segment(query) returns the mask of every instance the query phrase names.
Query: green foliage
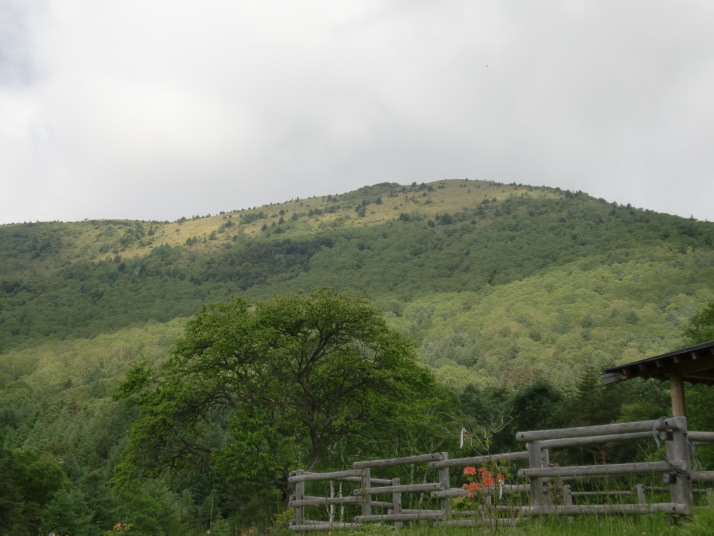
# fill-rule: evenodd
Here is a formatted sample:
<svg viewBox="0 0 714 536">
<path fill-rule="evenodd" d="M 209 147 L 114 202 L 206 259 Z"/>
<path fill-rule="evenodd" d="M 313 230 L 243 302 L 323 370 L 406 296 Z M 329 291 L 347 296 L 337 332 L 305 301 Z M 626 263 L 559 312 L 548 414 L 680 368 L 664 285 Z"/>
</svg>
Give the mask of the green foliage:
<svg viewBox="0 0 714 536">
<path fill-rule="evenodd" d="M 43 524 L 47 532 L 53 532 L 57 534 L 89 535 L 92 528 L 91 520 L 93 516 L 82 490 L 76 487 L 59 489 L 54 495 L 52 500 L 47 507 L 43 517 Z"/>
<path fill-rule="evenodd" d="M 212 282 L 234 282 L 240 290 L 244 291 L 256 286 L 262 285 L 277 277 L 281 280 L 291 279 L 308 269 L 311 258 L 322 248 L 328 248 L 332 246 L 331 239 L 322 237 L 317 237 L 312 239 L 296 240 L 288 239 L 257 241 L 245 241 L 227 250 L 210 263 L 201 277 L 201 281 Z"/>
<path fill-rule="evenodd" d="M 247 522 L 263 527 L 282 506 L 286 469 L 307 464 L 311 447 L 309 428 L 277 403 L 245 404 L 245 399 L 225 397 L 201 417 L 191 406 L 213 385 L 228 388 L 232 374 L 213 384 L 198 373 L 188 382 L 178 373 L 164 378 L 162 366 L 178 338 L 186 343 L 185 320 L 206 304 L 240 292 L 248 305 L 245 326 L 257 327 L 258 304 L 272 303 L 269 297 L 330 286 L 341 292 L 370 293 L 391 337 L 383 340 L 422 362 L 439 382 L 437 386 L 420 368 L 409 381 L 424 382 L 418 397 L 394 385 L 393 405 L 369 397 L 359 400 L 376 412 L 375 423 L 333 441 L 320 455 L 317 468 L 343 468 L 355 459 L 454 449 L 459 425 L 471 432 L 470 449 L 511 449 L 516 428 L 650 419 L 668 413 L 667 388 L 648 382 L 628 382 L 604 388 L 596 378 L 600 369 L 710 340 L 714 297 L 714 225 L 603 202 L 582 193 L 478 181 L 444 181 L 404 186 L 386 182 L 346 194 L 307 199 L 215 218 L 185 218 L 175 223 L 115 221 L 0 225 L 0 431 L 13 458 L 24 453 L 61 466 L 70 484 L 58 488 L 43 506 L 30 508 L 21 521 L 81 536 L 108 532 L 116 522 L 131 522 L 137 530 L 154 530 L 157 519 L 180 532 L 230 531 Z M 131 426 L 151 392 L 173 418 L 186 417 L 174 432 L 186 431 L 184 450 L 158 449 L 159 459 L 178 455 L 165 473 L 167 481 L 147 479 L 116 490 L 109 482 Z M 712 429 L 709 389 L 694 387 L 686 394 L 691 428 Z M 569 452 L 567 456 L 610 461 L 647 454 L 608 447 L 605 451 Z M 264 395 L 299 400 L 276 380 L 251 383 Z M 176 400 L 158 396 L 157 381 L 168 379 L 176 389 Z M 263 477 L 233 471 L 252 464 L 270 471 Z M 327 387 L 318 394 L 328 396 L 328 367 L 318 368 L 314 375 Z M 333 418 L 332 427 L 355 426 L 344 416 L 359 404 Z M 528 401 L 542 403 L 548 418 L 533 411 Z M 29 504 L 21 486 L 12 504 Z M 701 448 L 700 459 L 710 468 L 710 455 Z M 112 399 L 121 384 L 126 401 Z M 206 348 L 215 359 L 225 348 Z M 291 319 L 276 315 L 274 319 L 287 326 Z"/>
<path fill-rule="evenodd" d="M 513 401 L 513 410 L 516 416 L 515 424 L 517 430 L 529 430 L 555 428 L 559 425 L 553 415 L 557 413 L 556 409 L 563 400 L 562 394 L 546 381 L 540 380 L 524 388 L 517 393 Z"/>
<path fill-rule="evenodd" d="M 687 326 L 684 330 L 684 335 L 694 344 L 704 343 L 714 340 L 714 300 L 706 307 L 691 318 Z"/>
<path fill-rule="evenodd" d="M 405 439 L 404 429 L 420 430 L 430 423 L 425 414 L 444 403 L 439 401 L 441 393 L 427 372 L 417 365 L 413 347 L 402 337 L 388 328 L 380 313 L 364 299 L 323 288 L 309 295 L 298 293 L 254 303 L 240 297 L 205 307 L 186 324 L 184 335 L 177 341 L 171 360 L 154 372 L 141 365 L 131 370 L 121 392 L 138 408 L 139 416 L 134 422 L 121 468 L 124 482 L 137 475 L 157 476 L 168 469 L 221 474 L 224 482 L 235 487 L 235 493 L 246 493 L 246 487 L 270 492 L 278 483 L 284 498 L 287 471 L 301 465 L 310 470 L 329 464 L 330 451 L 339 445 L 344 457 L 381 443 L 398 444 L 400 450 L 417 446 Z"/>
<path fill-rule="evenodd" d="M 711 410 L 714 405 L 714 391 L 708 386 L 696 385 L 686 389 L 687 413 L 689 430 L 714 430 L 714 416 Z M 691 344 L 698 344 L 714 340 L 714 301 L 712 301 L 691 318 L 684 331 Z M 714 467 L 714 453 L 711 448 L 702 448 L 698 454 L 699 461 L 706 467 L 710 468 Z"/>
<path fill-rule="evenodd" d="M 266 218 L 266 214 L 262 211 L 257 212 L 249 212 L 241 214 L 240 218 L 241 224 L 249 224 Z"/>
<path fill-rule="evenodd" d="M 596 370 L 587 368 L 578 381 L 574 390 L 566 392 L 541 379 L 514 392 L 488 389 L 483 391 L 472 385 L 465 388 L 461 395 L 461 405 L 465 418 L 465 451 L 479 455 L 487 453 L 522 451 L 523 445 L 515 441 L 516 432 L 532 430 L 583 426 L 656 419 L 669 413 L 669 390 L 664 386 L 651 382 L 627 382 L 613 386 L 603 385 Z M 582 464 L 586 461 L 594 463 L 616 463 L 641 459 L 652 451 L 652 444 L 630 444 L 596 445 L 592 448 L 557 450 L 552 455 L 552 461 Z"/>
<path fill-rule="evenodd" d="M 712 532 L 712 527 L 714 527 L 714 508 L 710 504 L 707 508 L 697 509 L 695 517 L 682 525 L 681 530 L 682 536 L 709 536 Z"/>
<path fill-rule="evenodd" d="M 401 191 L 396 185 L 382 184 L 343 197 L 350 200 L 336 216 L 323 216 L 317 231 L 302 226 L 298 212 L 290 230 L 278 225 L 283 235 L 246 236 L 243 228 L 260 223 L 250 218 L 264 219 L 268 231 L 279 220 L 263 211 L 241 213 L 241 224 L 228 227 L 225 220 L 180 242 L 181 246 L 163 243 L 162 224 L 110 221 L 0 227 L 0 251 L 7 261 L 0 273 L 0 348 L 10 348 L 43 337 L 60 338 L 87 336 L 149 321 L 163 321 L 192 314 L 202 304 L 239 291 L 261 298 L 301 288 L 308 291 L 327 285 L 342 290 L 358 291 L 381 297 L 389 295 L 403 301 L 451 291 L 488 293 L 491 287 L 503 286 L 575 265 L 586 270 L 584 290 L 598 293 L 597 266 L 612 270 L 622 282 L 646 290 L 642 296 L 622 295 L 639 303 L 683 295 L 694 297 L 714 275 L 714 225 L 600 202 L 580 193 L 536 196 L 521 194 L 464 207 L 451 200 L 449 211 L 411 200 L 389 217 L 357 227 L 340 227 L 357 202 L 360 208 Z M 636 309 L 622 310 L 620 321 L 636 327 L 650 325 L 651 319 Z M 194 250 L 196 245 L 218 241 L 220 235 L 230 240 L 218 248 Z M 408 194 L 432 195 L 427 184 L 402 189 Z M 118 252 L 139 246 L 141 254 L 123 258 Z M 509 186 L 501 190 L 518 192 L 520 187 Z M 543 330 L 533 332 L 532 337 L 543 337 Z M 679 316 L 675 309 L 669 316 L 676 321 Z M 113 255 L 98 257 L 99 249 Z"/>
<path fill-rule="evenodd" d="M 6 449 L 0 445 L 0 531 L 4 534 L 19 536 L 36 532 L 40 526 L 42 509 L 51 502 L 54 494 L 66 484 L 67 480 L 61 468 L 55 463 L 34 453 L 15 449 Z"/>
<path fill-rule="evenodd" d="M 515 527 L 502 524 L 491 527 L 437 527 L 424 523 L 411 524 L 396 530 L 392 525 L 372 523 L 361 528 L 343 530 L 339 533 L 348 536 L 419 536 L 470 536 L 474 534 L 497 534 L 505 536 L 560 536 L 567 535 L 590 536 L 640 536 L 644 535 L 673 536 L 701 536 L 711 534 L 710 516 L 701 523 L 696 517 L 694 522 L 685 521 L 680 523 L 674 523 L 664 515 L 604 515 L 571 517 L 567 516 L 554 516 L 539 518 L 522 519 Z"/>
</svg>

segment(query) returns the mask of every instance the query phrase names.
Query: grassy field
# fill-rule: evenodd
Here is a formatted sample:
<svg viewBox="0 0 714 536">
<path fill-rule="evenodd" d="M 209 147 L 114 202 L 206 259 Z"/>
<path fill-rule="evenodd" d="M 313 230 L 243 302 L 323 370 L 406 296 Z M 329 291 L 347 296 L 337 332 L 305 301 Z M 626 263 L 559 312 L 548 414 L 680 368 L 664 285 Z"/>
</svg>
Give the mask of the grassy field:
<svg viewBox="0 0 714 536">
<path fill-rule="evenodd" d="M 516 527 L 501 526 L 464 528 L 460 527 L 429 527 L 425 525 L 412 528 L 395 529 L 391 526 L 373 525 L 357 530 L 335 531 L 332 535 L 349 536 L 386 536 L 390 535 L 409 536 L 468 536 L 477 535 L 530 536 L 561 536 L 565 535 L 592 536 L 657 536 L 661 535 L 672 536 L 702 536 L 714 534 L 714 509 L 710 507 L 698 510 L 692 519 L 675 521 L 665 515 L 623 516 L 607 516 L 564 518 L 557 517 L 525 520 Z"/>
</svg>

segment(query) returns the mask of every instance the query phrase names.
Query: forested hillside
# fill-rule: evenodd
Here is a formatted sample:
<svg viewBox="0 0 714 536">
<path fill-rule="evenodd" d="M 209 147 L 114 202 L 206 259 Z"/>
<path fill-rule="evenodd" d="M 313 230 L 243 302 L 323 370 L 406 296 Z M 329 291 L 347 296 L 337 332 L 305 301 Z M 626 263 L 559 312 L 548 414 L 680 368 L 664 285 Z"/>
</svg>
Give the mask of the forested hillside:
<svg viewBox="0 0 714 536">
<path fill-rule="evenodd" d="M 114 397 L 128 370 L 140 361 L 155 365 L 166 360 L 185 323 L 204 304 L 237 295 L 260 300 L 297 291 L 311 292 L 323 287 L 370 296 L 390 327 L 415 343 L 417 357 L 458 400 L 469 424 L 489 434 L 505 416 L 509 424 L 494 441 L 505 442 L 514 428 L 550 424 L 527 421 L 526 398 L 559 407 L 558 422 L 572 422 L 590 399 L 606 396 L 613 402 L 601 421 L 664 411 L 667 397 L 660 386 L 627 386 L 603 395 L 594 377 L 605 366 L 651 356 L 688 344 L 682 332 L 692 317 L 714 299 L 714 223 L 686 219 L 596 199 L 584 193 L 471 180 L 451 180 L 405 186 L 385 183 L 350 192 L 171 222 L 102 221 L 31 223 L 0 226 L 0 429 L 5 463 L 25 479 L 13 489 L 32 489 L 35 508 L 25 512 L 26 497 L 5 497 L 2 508 L 23 513 L 24 527 L 65 526 L 73 534 L 88 534 L 128 518 L 143 520 L 146 535 L 169 525 L 185 534 L 215 518 L 236 514 L 243 525 L 265 521 L 281 505 L 277 495 L 263 495 L 261 507 L 248 507 L 244 493 L 205 475 L 177 483 L 178 474 L 133 484 L 134 488 L 114 487 L 111 480 L 136 412 Z M 48 464 L 59 476 L 47 482 L 28 469 Z M 442 437 L 442 448 L 454 438 Z"/>
</svg>

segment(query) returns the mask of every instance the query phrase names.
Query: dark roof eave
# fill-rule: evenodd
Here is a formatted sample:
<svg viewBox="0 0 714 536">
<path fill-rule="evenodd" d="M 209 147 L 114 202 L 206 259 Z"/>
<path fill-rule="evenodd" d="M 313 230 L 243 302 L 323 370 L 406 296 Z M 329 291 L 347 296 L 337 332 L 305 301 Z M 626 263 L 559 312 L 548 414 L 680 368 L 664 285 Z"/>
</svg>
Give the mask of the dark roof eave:
<svg viewBox="0 0 714 536">
<path fill-rule="evenodd" d="M 646 378 L 668 379 L 674 374 L 681 375 L 684 379 L 693 383 L 701 383 L 710 384 L 714 382 L 711 378 L 701 378 L 702 372 L 709 371 L 714 374 L 714 340 L 704 343 L 653 357 L 605 369 L 601 375 L 601 381 L 605 384 L 615 383 L 637 377 Z M 706 362 L 697 361 L 694 367 L 691 363 L 702 358 L 706 359 Z M 686 376 L 692 374 L 691 379 Z"/>
</svg>

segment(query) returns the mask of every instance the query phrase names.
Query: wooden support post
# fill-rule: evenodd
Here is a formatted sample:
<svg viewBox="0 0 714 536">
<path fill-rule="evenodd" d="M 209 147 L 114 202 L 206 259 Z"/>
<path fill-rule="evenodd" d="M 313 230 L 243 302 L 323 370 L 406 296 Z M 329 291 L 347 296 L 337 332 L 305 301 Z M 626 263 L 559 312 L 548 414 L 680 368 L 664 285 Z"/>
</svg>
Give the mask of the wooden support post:
<svg viewBox="0 0 714 536">
<path fill-rule="evenodd" d="M 542 467 L 549 467 L 550 465 L 549 449 L 543 447 L 542 442 L 541 444 L 541 453 Z"/>
<path fill-rule="evenodd" d="M 361 478 L 362 506 L 361 511 L 363 516 L 371 516 L 371 495 L 369 495 L 369 489 L 371 486 L 371 472 L 370 468 L 363 468 Z"/>
<path fill-rule="evenodd" d="M 530 502 L 531 506 L 546 506 L 545 486 L 547 481 L 545 478 L 530 478 Z M 543 468 L 543 455 L 540 441 L 529 441 L 526 445 L 529 456 L 529 469 L 539 469 Z"/>
<path fill-rule="evenodd" d="M 690 461 L 686 429 L 686 417 L 679 417 L 684 423 L 684 429 L 676 429 L 672 431 L 671 439 L 666 441 L 666 452 L 668 460 L 676 465 L 680 465 L 683 469 L 671 475 L 670 486 L 671 497 L 673 503 L 683 504 L 689 507 L 693 506 L 693 492 L 692 483 L 690 477 Z"/>
<path fill-rule="evenodd" d="M 392 512 L 393 514 L 398 515 L 402 513 L 402 497 L 400 492 L 394 492 L 392 495 L 392 503 L 393 501 Z M 393 478 L 391 486 L 400 486 L 400 478 Z M 398 529 L 402 528 L 403 524 L 400 520 L 393 525 Z"/>
<path fill-rule="evenodd" d="M 568 506 L 573 506 L 573 499 L 572 490 L 570 485 L 564 485 L 563 488 L 563 505 Z"/>
<path fill-rule="evenodd" d="M 449 467 L 447 466 L 439 469 L 439 481 L 441 485 L 441 490 L 444 491 L 450 489 L 450 484 Z M 441 508 L 444 516 L 444 520 L 448 520 L 451 519 L 451 500 L 447 497 L 443 497 L 441 500 Z M 448 460 L 448 453 L 444 452 L 442 460 Z"/>
<path fill-rule="evenodd" d="M 305 493 L 305 481 L 299 481 L 295 483 L 295 499 L 299 501 L 304 499 Z M 295 525 L 303 525 L 305 518 L 304 513 L 305 509 L 304 506 L 295 506 Z M 292 474 L 295 476 L 299 476 L 303 474 L 305 470 L 299 469 Z"/>
<path fill-rule="evenodd" d="M 638 504 L 646 504 L 646 498 L 644 486 L 643 484 L 640 484 L 636 485 L 636 495 Z"/>
<path fill-rule="evenodd" d="M 545 503 L 543 504 L 553 505 L 552 490 L 554 482 L 552 478 L 544 479 L 542 486 Z M 544 448 L 541 441 L 541 460 L 542 464 L 541 467 L 551 467 L 550 458 L 550 452 L 548 448 Z M 563 486 L 562 479 L 558 479 L 557 485 Z"/>
<path fill-rule="evenodd" d="M 673 417 L 686 417 L 686 410 L 683 381 L 681 377 L 673 373 L 670 377 L 670 383 L 672 407 Z"/>
</svg>

